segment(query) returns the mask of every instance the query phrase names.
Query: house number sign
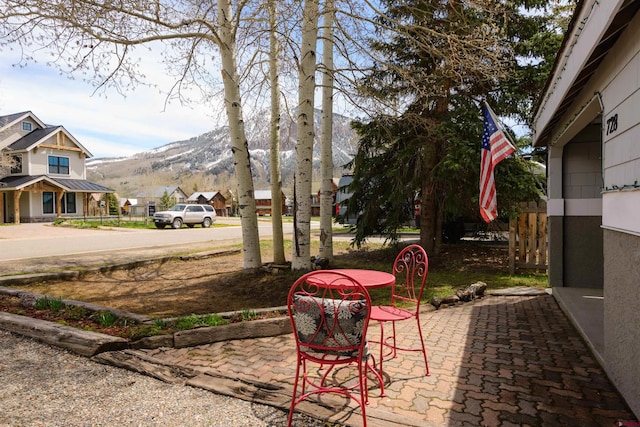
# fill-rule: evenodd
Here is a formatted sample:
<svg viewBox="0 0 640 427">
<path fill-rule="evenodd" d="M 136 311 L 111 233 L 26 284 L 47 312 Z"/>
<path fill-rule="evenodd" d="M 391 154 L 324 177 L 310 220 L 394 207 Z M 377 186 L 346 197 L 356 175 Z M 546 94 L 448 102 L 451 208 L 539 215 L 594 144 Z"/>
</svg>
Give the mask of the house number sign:
<svg viewBox="0 0 640 427">
<path fill-rule="evenodd" d="M 606 122 L 607 126 L 606 135 L 608 135 L 616 131 L 617 131 L 618 123 L 618 114 L 613 114 Z"/>
</svg>

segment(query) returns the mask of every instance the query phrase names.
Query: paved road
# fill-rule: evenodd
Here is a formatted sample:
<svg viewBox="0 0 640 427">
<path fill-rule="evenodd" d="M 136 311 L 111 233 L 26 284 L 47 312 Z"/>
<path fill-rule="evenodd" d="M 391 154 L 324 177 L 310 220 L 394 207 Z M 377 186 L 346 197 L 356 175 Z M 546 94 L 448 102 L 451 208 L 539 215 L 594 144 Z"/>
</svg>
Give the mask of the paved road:
<svg viewBox="0 0 640 427">
<path fill-rule="evenodd" d="M 239 218 L 219 218 L 217 222 L 228 226 L 204 229 L 197 226 L 193 228 L 171 229 L 128 229 L 124 228 L 80 229 L 64 227 L 56 227 L 49 223 L 32 223 L 0 226 L 0 276 L 12 276 L 18 274 L 31 274 L 75 269 L 79 267 L 121 264 L 128 262 L 158 258 L 171 255 L 183 255 L 188 253 L 216 251 L 242 242 L 242 234 Z M 259 232 L 260 238 L 270 239 L 272 235 L 271 221 L 262 219 L 259 223 Z M 333 235 L 334 242 L 342 240 L 352 240 L 353 235 L 345 233 Z M 292 223 L 283 223 L 285 238 L 292 238 Z M 319 223 L 313 221 L 311 225 L 312 232 L 319 229 Z M 385 238 L 371 237 L 369 241 L 385 242 Z M 404 239 L 415 239 L 416 235 Z"/>
<path fill-rule="evenodd" d="M 226 227 L 213 227 L 205 229 L 198 226 L 176 230 L 110 228 L 106 229 L 79 229 L 53 226 L 49 224 L 31 224 L 9 225 L 0 227 L 0 261 L 11 261 L 35 258 L 81 254 L 100 253 L 98 252 L 195 244 L 212 244 L 222 241 L 235 241 L 243 239 L 238 218 L 230 218 L 217 222 L 232 224 Z M 259 225 L 260 238 L 272 236 L 271 222 L 261 221 Z M 293 226 L 289 223 L 284 225 L 285 234 L 290 233 Z"/>
</svg>

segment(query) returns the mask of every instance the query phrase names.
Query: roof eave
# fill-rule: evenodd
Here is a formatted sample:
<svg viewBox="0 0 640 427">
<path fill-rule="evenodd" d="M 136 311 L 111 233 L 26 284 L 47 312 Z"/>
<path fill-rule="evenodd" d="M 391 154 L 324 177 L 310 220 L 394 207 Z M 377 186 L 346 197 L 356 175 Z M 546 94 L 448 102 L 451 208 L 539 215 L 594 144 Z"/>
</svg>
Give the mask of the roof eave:
<svg viewBox="0 0 640 427">
<path fill-rule="evenodd" d="M 534 112 L 532 144 L 535 148 L 549 145 L 552 131 L 566 113 L 573 101 L 581 92 L 624 30 L 640 8 L 640 0 L 623 0 L 595 3 L 591 9 L 584 8 L 585 0 L 578 2 L 575 12 L 555 61 L 553 70 L 548 79 L 542 96 Z M 600 14 L 599 19 L 596 15 L 587 20 L 592 12 Z M 570 45 L 569 40 L 576 40 Z M 595 10 L 596 6 L 602 9 Z"/>
</svg>

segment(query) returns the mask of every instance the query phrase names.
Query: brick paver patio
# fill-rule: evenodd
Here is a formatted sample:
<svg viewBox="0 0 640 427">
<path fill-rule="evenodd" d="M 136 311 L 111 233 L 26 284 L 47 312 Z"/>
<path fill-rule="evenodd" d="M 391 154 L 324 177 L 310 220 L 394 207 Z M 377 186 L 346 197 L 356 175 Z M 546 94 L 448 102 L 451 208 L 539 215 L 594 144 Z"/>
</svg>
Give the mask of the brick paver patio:
<svg viewBox="0 0 640 427">
<path fill-rule="evenodd" d="M 578 334 L 550 295 L 534 296 L 487 296 L 476 301 L 452 307 L 425 311 L 421 317 L 429 358 L 430 376 L 425 376 L 421 353 L 399 353 L 399 358 L 385 361 L 386 397 L 379 397 L 379 390 L 373 381 L 367 413 L 370 426 L 399 425 L 430 426 L 615 426 L 617 422 L 636 420 Z M 230 341 L 188 348 L 144 350 L 145 355 L 166 364 L 194 369 L 210 377 L 210 385 L 224 378 L 265 385 L 263 392 L 253 392 L 260 401 L 288 408 L 295 370 L 295 347 L 293 335 Z M 325 413 L 341 423 L 360 425 L 359 415 L 352 413 L 357 405 L 343 402 L 338 407 Z M 398 333 L 407 344 L 416 339 L 411 322 L 404 322 Z M 378 335 L 378 326 L 372 322 L 369 332 L 372 339 Z M 300 405 L 301 410 L 314 407 Z M 277 389 L 279 394 L 269 394 Z"/>
</svg>

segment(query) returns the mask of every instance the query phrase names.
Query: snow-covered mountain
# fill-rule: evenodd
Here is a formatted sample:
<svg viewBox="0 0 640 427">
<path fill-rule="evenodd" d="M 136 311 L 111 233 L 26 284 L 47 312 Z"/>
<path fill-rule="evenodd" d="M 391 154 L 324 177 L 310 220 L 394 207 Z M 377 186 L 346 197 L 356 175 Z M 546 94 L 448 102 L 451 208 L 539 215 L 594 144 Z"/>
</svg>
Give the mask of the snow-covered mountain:
<svg viewBox="0 0 640 427">
<path fill-rule="evenodd" d="M 128 157 L 87 159 L 87 169 L 88 179 L 100 183 L 116 190 L 121 196 L 132 197 L 149 187 L 164 185 L 178 185 L 188 193 L 196 187 L 201 191 L 231 188 L 235 185 L 233 175 L 234 168 L 228 128 L 225 126 L 186 140 L 173 142 L 148 151 L 141 152 Z M 254 120 L 246 126 L 255 184 L 256 188 L 268 188 L 270 162 L 269 145 L 269 119 L 268 114 L 259 119 Z M 351 119 L 343 116 L 335 115 L 333 129 L 333 155 L 335 170 L 334 176 L 339 177 L 345 164 L 352 160 L 357 148 L 356 136 L 350 125 Z M 295 166 L 296 123 L 284 118 L 281 122 L 281 149 L 280 153 L 283 187 L 292 185 Z M 320 113 L 316 110 L 316 140 L 314 146 L 314 169 L 319 171 L 320 161 Z"/>
</svg>

